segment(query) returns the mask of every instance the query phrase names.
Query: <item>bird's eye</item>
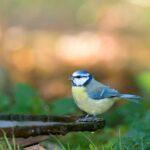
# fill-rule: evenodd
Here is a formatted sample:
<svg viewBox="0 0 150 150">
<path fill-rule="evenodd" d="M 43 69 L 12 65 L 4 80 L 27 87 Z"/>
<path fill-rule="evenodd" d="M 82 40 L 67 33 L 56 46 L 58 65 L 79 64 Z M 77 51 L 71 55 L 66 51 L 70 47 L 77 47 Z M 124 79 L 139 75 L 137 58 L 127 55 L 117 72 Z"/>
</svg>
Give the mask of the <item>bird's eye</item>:
<svg viewBox="0 0 150 150">
<path fill-rule="evenodd" d="M 76 76 L 76 78 L 81 78 L 81 76 Z"/>
</svg>

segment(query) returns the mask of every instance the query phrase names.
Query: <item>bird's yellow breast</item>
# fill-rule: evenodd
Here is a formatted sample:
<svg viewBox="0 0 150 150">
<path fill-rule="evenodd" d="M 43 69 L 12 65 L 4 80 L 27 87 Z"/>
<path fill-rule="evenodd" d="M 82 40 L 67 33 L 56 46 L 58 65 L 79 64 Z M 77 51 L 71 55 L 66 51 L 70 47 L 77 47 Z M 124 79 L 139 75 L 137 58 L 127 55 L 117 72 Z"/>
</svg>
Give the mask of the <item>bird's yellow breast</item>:
<svg viewBox="0 0 150 150">
<path fill-rule="evenodd" d="M 110 98 L 112 99 L 108 98 L 102 99 L 101 100 L 97 100 L 91 99 L 88 95 L 86 91 L 86 88 L 84 87 L 72 87 L 72 91 L 73 97 L 78 107 L 82 110 L 90 114 L 99 114 L 103 113 L 109 109 L 114 103 L 117 100 Z"/>
<path fill-rule="evenodd" d="M 88 100 L 88 96 L 86 92 L 86 88 L 84 87 L 72 87 L 72 93 L 75 100 L 76 101 L 83 101 L 81 102 L 86 101 Z"/>
</svg>

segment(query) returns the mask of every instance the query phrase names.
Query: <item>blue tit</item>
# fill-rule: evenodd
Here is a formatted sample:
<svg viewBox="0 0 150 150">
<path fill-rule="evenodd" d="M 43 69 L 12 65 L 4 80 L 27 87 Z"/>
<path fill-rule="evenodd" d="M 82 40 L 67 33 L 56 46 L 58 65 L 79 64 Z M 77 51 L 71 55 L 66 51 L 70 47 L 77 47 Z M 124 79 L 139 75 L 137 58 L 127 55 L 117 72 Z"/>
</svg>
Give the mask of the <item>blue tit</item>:
<svg viewBox="0 0 150 150">
<path fill-rule="evenodd" d="M 77 70 L 79 71 L 75 71 L 71 76 L 70 79 L 72 83 L 72 94 L 76 104 L 81 110 L 91 115 L 97 115 L 101 114 L 105 112 L 112 107 L 113 104 L 119 99 L 125 99 L 134 102 L 140 102 L 138 101 L 142 98 L 140 96 L 129 94 L 122 94 L 118 92 L 118 91 L 114 89 L 95 80 L 93 76 L 88 72 L 84 70 Z"/>
</svg>

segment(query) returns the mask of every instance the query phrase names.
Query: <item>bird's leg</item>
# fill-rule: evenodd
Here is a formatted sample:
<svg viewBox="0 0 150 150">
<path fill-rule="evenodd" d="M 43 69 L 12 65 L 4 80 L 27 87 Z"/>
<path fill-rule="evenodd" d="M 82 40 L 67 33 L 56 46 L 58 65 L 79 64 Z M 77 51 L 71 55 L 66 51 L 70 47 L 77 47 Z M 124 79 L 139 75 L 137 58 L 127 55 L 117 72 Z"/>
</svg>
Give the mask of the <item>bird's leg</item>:
<svg viewBox="0 0 150 150">
<path fill-rule="evenodd" d="M 80 118 L 76 121 L 81 122 L 93 122 L 97 121 L 97 119 L 96 115 L 87 114 L 87 115 L 82 118 Z"/>
<path fill-rule="evenodd" d="M 86 114 L 84 117 L 84 118 L 88 118 L 94 115 L 89 114 Z"/>
<path fill-rule="evenodd" d="M 90 115 L 92 114 L 87 114 L 85 117 L 85 121 L 89 122 L 96 121 L 97 121 L 97 118 L 95 114 Z"/>
</svg>

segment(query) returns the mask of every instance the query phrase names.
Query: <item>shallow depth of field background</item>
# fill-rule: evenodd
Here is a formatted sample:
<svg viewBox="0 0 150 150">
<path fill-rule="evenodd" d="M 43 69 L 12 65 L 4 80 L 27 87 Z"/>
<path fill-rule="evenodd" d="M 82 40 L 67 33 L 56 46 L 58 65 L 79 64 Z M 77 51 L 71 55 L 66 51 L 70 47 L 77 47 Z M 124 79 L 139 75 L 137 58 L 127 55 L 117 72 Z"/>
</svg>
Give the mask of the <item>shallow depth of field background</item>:
<svg viewBox="0 0 150 150">
<path fill-rule="evenodd" d="M 34 1 L 26 0 L 22 1 L 18 0 L 0 1 L 0 113 L 7 113 L 30 114 L 55 114 L 59 115 L 70 114 L 82 114 L 76 107 L 72 99 L 70 84 L 68 80 L 69 75 L 74 71 L 78 69 L 84 69 L 89 71 L 94 75 L 96 79 L 115 88 L 124 93 L 132 93 L 143 96 L 145 100 L 140 104 L 135 104 L 124 101 L 118 102 L 110 111 L 103 115 L 107 122 L 106 127 L 102 132 L 90 133 L 73 133 L 63 137 L 57 137 L 58 139 L 66 149 L 114 149 L 150 149 L 150 94 L 150 17 L 150 2 L 147 0 L 100 0 L 76 0 L 72 1 L 68 0 L 64 1 L 52 0 L 38 0 Z M 53 143 L 61 147 L 55 139 L 51 136 L 50 140 L 44 143 L 47 147 Z"/>
</svg>

